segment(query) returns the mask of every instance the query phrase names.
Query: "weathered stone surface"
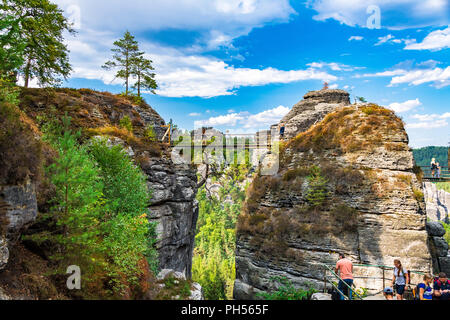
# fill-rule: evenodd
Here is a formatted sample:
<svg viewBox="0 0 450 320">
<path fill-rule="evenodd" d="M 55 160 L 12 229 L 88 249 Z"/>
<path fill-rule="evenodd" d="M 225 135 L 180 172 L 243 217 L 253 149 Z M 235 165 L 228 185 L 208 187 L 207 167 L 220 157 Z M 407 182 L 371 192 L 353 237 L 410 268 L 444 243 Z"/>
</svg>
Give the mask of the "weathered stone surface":
<svg viewBox="0 0 450 320">
<path fill-rule="evenodd" d="M 434 237 L 441 237 L 445 235 L 446 231 L 442 224 L 439 222 L 433 221 L 429 221 L 431 222 L 427 222 L 426 226 L 429 234 Z"/>
<path fill-rule="evenodd" d="M 331 295 L 326 293 L 314 293 L 311 298 L 311 300 L 332 300 L 331 297 Z"/>
<path fill-rule="evenodd" d="M 338 107 L 338 106 L 350 104 L 349 94 L 342 90 L 323 90 L 319 91 L 312 91 L 305 95 L 303 100 L 296 104 L 288 114 L 282 119 L 280 123 L 285 123 L 285 137 L 289 139 L 295 136 L 300 132 L 305 131 L 310 127 L 321 120 L 329 113 Z"/>
<path fill-rule="evenodd" d="M 7 237 L 10 242 L 15 242 L 19 237 L 21 231 L 36 219 L 37 213 L 37 205 L 35 187 L 32 183 L 21 186 L 0 186 L 0 213 L 5 217 L 7 222 L 6 231 Z"/>
<path fill-rule="evenodd" d="M 0 270 L 4 268 L 6 265 L 8 261 L 9 257 L 9 250 L 8 248 L 6 239 L 0 238 Z"/>
<path fill-rule="evenodd" d="M 160 268 L 165 269 L 171 269 L 185 273 L 190 279 L 191 275 L 192 258 L 196 225 L 198 214 L 198 205 L 195 199 L 197 191 L 197 179 L 194 168 L 188 165 L 184 165 L 180 164 L 176 165 L 169 159 L 161 158 L 152 158 L 141 165 L 148 178 L 148 186 L 152 193 L 149 207 L 150 215 L 150 219 L 157 222 L 157 232 L 158 238 L 157 247 L 159 256 Z"/>
<path fill-rule="evenodd" d="M 440 269 L 441 272 L 445 272 L 448 275 L 450 275 L 450 256 L 446 256 L 448 257 L 439 257 L 439 261 Z"/>
<path fill-rule="evenodd" d="M 443 221 L 449 224 L 450 220 L 449 214 L 450 204 L 450 193 L 443 190 L 438 190 L 435 184 L 431 182 L 425 182 L 423 187 L 424 191 L 424 195 L 426 203 L 427 217 L 433 221 Z"/>
<path fill-rule="evenodd" d="M 289 137 L 298 137 L 289 141 L 280 155 L 280 172 L 272 177 L 256 177 L 249 189 L 249 195 L 238 225 L 237 237 L 235 299 L 254 299 L 256 292 L 274 290 L 273 276 L 287 277 L 295 287 L 306 288 L 312 285 L 321 290 L 323 286 L 324 264 L 333 266 L 338 259 L 338 252 L 342 252 L 356 264 L 393 266 L 393 259 L 400 259 L 407 269 L 429 273 L 432 269 L 432 258 L 426 226 L 425 204 L 420 195 L 421 185 L 413 172 L 413 157 L 402 122 L 390 111 L 371 104 L 344 106 L 347 102 L 343 97 L 316 102 L 314 94 L 295 107 L 284 120 L 288 125 L 297 116 L 306 118 L 292 125 Z M 307 178 L 312 166 L 320 166 L 322 176 L 326 178 L 327 197 L 321 209 L 312 210 L 309 202 L 310 182 Z M 370 267 L 355 267 L 355 286 L 367 288 L 372 292 L 380 291 L 383 285 L 381 269 Z M 323 103 L 337 102 L 335 106 L 324 107 Z M 385 271 L 385 278 L 392 278 L 392 271 Z M 420 281 L 420 276 L 413 275 L 413 281 Z M 326 121 L 321 120 L 329 113 Z"/>
<path fill-rule="evenodd" d="M 433 241 L 436 248 L 436 254 L 440 257 L 447 257 L 449 249 L 449 246 L 445 239 L 441 237 L 433 237 Z"/>
</svg>

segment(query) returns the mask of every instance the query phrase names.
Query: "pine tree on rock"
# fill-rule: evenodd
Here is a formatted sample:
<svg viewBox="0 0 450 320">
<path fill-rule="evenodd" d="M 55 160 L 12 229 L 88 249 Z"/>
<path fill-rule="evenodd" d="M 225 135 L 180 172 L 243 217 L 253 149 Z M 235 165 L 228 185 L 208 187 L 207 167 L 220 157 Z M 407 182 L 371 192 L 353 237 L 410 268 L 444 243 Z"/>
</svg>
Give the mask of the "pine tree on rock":
<svg viewBox="0 0 450 320">
<path fill-rule="evenodd" d="M 106 62 L 104 66 L 102 66 L 105 70 L 118 69 L 115 77 L 125 80 L 125 85 L 126 89 L 125 94 L 128 95 L 129 93 L 129 79 L 133 74 L 133 62 L 143 53 L 139 52 L 138 43 L 128 30 L 126 32 L 123 38 L 118 40 L 113 43 L 115 47 L 110 50 L 114 53 L 113 60 Z"/>
<path fill-rule="evenodd" d="M 148 59 L 144 58 L 142 51 L 132 62 L 132 74 L 138 79 L 132 88 L 137 89 L 138 97 L 141 97 L 141 90 L 150 90 L 155 95 L 155 90 L 158 86 L 155 79 L 155 73 L 152 72 L 154 69 L 152 65 L 152 61 Z"/>
</svg>

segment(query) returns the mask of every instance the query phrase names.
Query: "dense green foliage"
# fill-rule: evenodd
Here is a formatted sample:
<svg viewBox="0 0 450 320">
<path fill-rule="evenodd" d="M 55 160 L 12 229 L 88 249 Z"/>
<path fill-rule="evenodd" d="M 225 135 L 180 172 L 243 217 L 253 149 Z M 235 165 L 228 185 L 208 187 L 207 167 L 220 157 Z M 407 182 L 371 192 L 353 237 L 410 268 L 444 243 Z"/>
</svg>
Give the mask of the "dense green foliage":
<svg viewBox="0 0 450 320">
<path fill-rule="evenodd" d="M 199 215 L 192 270 L 193 276 L 193 280 L 201 284 L 203 288 L 205 299 L 214 300 L 232 299 L 233 286 L 235 278 L 235 263 L 236 223 L 242 207 L 245 197 L 245 191 L 246 187 L 244 179 L 248 171 L 248 167 L 244 165 L 240 166 L 233 166 L 229 168 L 220 180 L 222 186 L 219 191 L 219 194 L 210 196 L 208 191 L 204 186 L 199 192 L 197 198 L 199 202 Z"/>
<path fill-rule="evenodd" d="M 266 300 L 309 300 L 313 294 L 318 291 L 310 287 L 308 290 L 296 289 L 290 281 L 285 277 L 273 277 L 272 280 L 277 286 L 277 290 L 267 293 L 265 292 L 256 294 Z"/>
<path fill-rule="evenodd" d="M 7 32 L 0 40 L 3 44 L 0 56 L 6 56 L 7 60 L 1 60 L 0 70 L 10 73 L 19 73 L 25 78 L 25 87 L 29 85 L 29 80 L 36 78 L 41 85 L 53 85 L 58 84 L 61 76 L 65 78 L 70 74 L 71 70 L 68 57 L 68 50 L 63 38 L 65 32 L 74 33 L 67 19 L 57 5 L 47 0 L 2 0 L 0 9 L 2 20 L 0 27 Z"/>
<path fill-rule="evenodd" d="M 439 162 L 441 166 L 448 166 L 448 147 L 444 147 L 430 146 L 431 147 L 426 147 L 418 149 L 414 149 L 413 152 L 414 158 L 418 166 L 422 166 L 429 167 L 431 162 L 431 158 L 435 158 L 437 162 Z"/>
<path fill-rule="evenodd" d="M 450 246 L 450 224 L 447 224 L 441 221 L 441 222 L 444 227 L 446 231 L 446 234 L 444 236 L 445 239 Z"/>
<path fill-rule="evenodd" d="M 438 190 L 443 190 L 450 193 L 450 182 L 438 182 L 437 181 L 436 186 Z"/>
<path fill-rule="evenodd" d="M 153 246 L 155 239 L 155 225 L 148 222 L 146 208 L 148 204 L 149 196 L 144 176 L 120 146 L 110 147 L 106 141 L 95 140 L 83 145 L 78 144 L 79 133 L 72 133 L 69 128 L 69 120 L 65 117 L 63 134 L 54 136 L 58 126 L 47 126 L 48 131 L 44 137 L 58 152 L 58 156 L 48 170 L 48 174 L 56 190 L 56 194 L 52 201 L 54 205 L 51 211 L 42 217 L 51 227 L 52 232 L 47 231 L 31 236 L 32 241 L 40 242 L 49 241 L 59 247 L 51 258 L 58 264 L 57 273 L 64 272 L 68 265 L 79 265 L 83 274 L 83 297 L 87 298 L 126 295 L 128 290 L 138 287 L 140 279 L 145 274 L 148 263 L 155 269 L 156 263 L 156 252 Z"/>
</svg>

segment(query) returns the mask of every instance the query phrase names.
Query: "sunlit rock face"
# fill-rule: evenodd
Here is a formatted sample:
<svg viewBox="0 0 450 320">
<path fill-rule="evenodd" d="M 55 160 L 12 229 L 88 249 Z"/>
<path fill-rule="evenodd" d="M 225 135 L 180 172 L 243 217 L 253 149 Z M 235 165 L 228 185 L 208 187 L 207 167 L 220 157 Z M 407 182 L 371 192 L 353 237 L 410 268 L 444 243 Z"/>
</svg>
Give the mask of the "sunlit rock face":
<svg viewBox="0 0 450 320">
<path fill-rule="evenodd" d="M 435 184 L 431 182 L 425 182 L 423 186 L 426 205 L 427 215 L 430 220 L 435 221 L 442 221 L 448 223 L 450 222 L 450 215 L 449 211 L 450 209 L 450 193 L 443 190 L 438 190 Z"/>
<path fill-rule="evenodd" d="M 320 121 L 329 113 L 338 107 L 341 106 L 350 104 L 350 98 L 348 92 L 341 90 L 322 90 L 318 91 L 314 91 L 307 93 L 301 101 L 295 105 L 288 114 L 284 117 L 280 123 L 285 123 L 285 134 L 286 138 L 293 138 L 300 132 L 305 131 L 311 127 L 314 124 Z"/>
<path fill-rule="evenodd" d="M 355 263 L 393 266 L 393 259 L 400 259 L 407 269 L 431 273 L 433 268 L 432 257 L 426 225 L 426 215 L 422 187 L 413 171 L 414 161 L 403 122 L 391 111 L 373 104 L 349 105 L 348 94 L 326 90 L 331 94 L 309 93 L 284 120 L 290 130 L 289 137 L 280 152 L 280 170 L 275 176 L 257 176 L 249 188 L 244 209 L 239 219 L 237 231 L 236 275 L 234 294 L 235 299 L 249 299 L 258 298 L 257 293 L 274 289 L 271 278 L 275 276 L 285 276 L 297 287 L 315 286 L 322 290 L 324 273 L 320 263 L 334 265 L 338 258 L 338 252 L 342 252 Z M 355 275 L 359 277 L 355 281 L 356 286 L 379 292 L 382 288 L 382 269 L 355 267 Z M 413 275 L 413 283 L 420 281 L 420 276 Z M 323 179 L 321 187 L 316 173 Z M 391 279 L 392 273 L 386 272 L 386 277 Z M 313 202 L 317 198 L 322 199 L 319 204 Z M 316 180 L 310 177 L 315 174 Z"/>
</svg>

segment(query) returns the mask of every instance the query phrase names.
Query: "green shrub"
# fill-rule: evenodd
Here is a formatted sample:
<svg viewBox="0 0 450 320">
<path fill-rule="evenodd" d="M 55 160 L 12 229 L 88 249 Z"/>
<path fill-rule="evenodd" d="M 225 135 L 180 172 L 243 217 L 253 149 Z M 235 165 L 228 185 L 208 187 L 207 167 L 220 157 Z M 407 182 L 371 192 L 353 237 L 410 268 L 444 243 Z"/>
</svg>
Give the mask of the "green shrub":
<svg viewBox="0 0 450 320">
<path fill-rule="evenodd" d="M 125 116 L 119 121 L 120 127 L 121 127 L 131 132 L 133 131 L 133 127 L 132 122 L 129 116 Z"/>
<path fill-rule="evenodd" d="M 311 169 L 311 173 L 308 177 L 309 184 L 307 193 L 306 198 L 309 203 L 312 207 L 317 207 L 321 206 L 329 195 L 329 191 L 327 189 L 328 180 L 322 177 L 320 168 L 314 165 Z"/>
<path fill-rule="evenodd" d="M 150 125 L 146 127 L 144 134 L 147 139 L 151 141 L 156 141 L 157 139 L 157 137 L 153 126 L 151 125 Z M 181 136 L 180 138 L 182 138 Z"/>
<path fill-rule="evenodd" d="M 285 277 L 271 277 L 272 282 L 278 284 L 278 289 L 269 293 L 264 292 L 262 293 L 258 293 L 257 296 L 261 297 L 266 300 L 310 300 L 312 295 L 318 291 L 310 286 L 309 289 L 305 290 L 300 289 L 296 289 L 290 281 Z"/>
</svg>

